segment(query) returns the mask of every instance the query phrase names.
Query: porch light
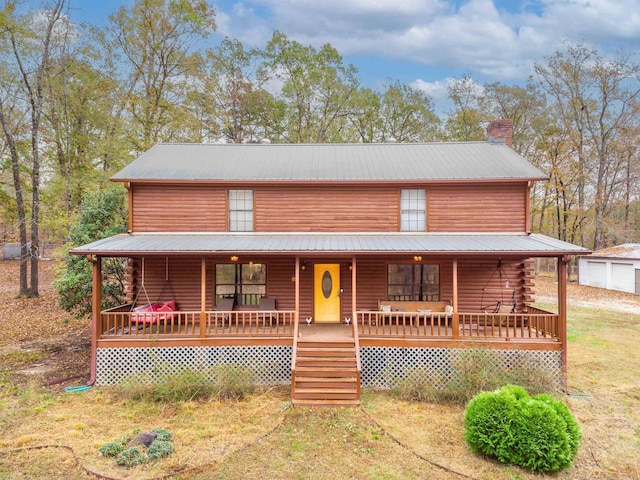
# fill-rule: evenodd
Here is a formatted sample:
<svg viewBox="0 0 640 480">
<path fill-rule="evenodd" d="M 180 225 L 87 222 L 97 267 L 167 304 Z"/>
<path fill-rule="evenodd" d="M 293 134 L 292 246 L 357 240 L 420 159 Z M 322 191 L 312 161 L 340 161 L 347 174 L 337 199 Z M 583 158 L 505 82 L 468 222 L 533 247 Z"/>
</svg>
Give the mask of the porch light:
<svg viewBox="0 0 640 480">
<path fill-rule="evenodd" d="M 413 257 L 414 261 L 418 262 L 422 261 L 422 256 L 416 255 Z"/>
<path fill-rule="evenodd" d="M 304 271 L 308 268 L 307 267 L 308 263 L 305 261 L 301 261 L 300 264 L 300 269 Z"/>
<path fill-rule="evenodd" d="M 233 262 L 237 262 L 239 259 L 240 258 L 236 255 L 232 255 L 230 258 L 231 261 Z"/>
</svg>

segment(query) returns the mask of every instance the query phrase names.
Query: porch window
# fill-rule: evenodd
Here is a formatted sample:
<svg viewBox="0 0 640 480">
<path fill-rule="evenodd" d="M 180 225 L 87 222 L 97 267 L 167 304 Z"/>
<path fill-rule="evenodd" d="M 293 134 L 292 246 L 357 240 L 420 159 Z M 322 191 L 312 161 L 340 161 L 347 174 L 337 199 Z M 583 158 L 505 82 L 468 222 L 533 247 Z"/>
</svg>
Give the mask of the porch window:
<svg viewBox="0 0 640 480">
<path fill-rule="evenodd" d="M 266 296 L 266 264 L 248 263 L 250 264 L 216 264 L 215 270 L 216 305 L 221 298 L 234 298 L 236 306 L 258 306 L 260 298 Z"/>
<path fill-rule="evenodd" d="M 388 264 L 388 277 L 387 281 L 388 289 L 388 300 L 397 301 L 440 301 L 440 295 L 439 270 L 439 265 L 435 264 Z"/>
<path fill-rule="evenodd" d="M 426 189 L 401 189 L 401 214 L 400 231 L 419 231 L 424 232 L 426 229 Z"/>
<path fill-rule="evenodd" d="M 229 231 L 236 232 L 246 232 L 254 230 L 253 222 L 254 212 L 253 190 L 229 190 L 228 195 Z"/>
</svg>

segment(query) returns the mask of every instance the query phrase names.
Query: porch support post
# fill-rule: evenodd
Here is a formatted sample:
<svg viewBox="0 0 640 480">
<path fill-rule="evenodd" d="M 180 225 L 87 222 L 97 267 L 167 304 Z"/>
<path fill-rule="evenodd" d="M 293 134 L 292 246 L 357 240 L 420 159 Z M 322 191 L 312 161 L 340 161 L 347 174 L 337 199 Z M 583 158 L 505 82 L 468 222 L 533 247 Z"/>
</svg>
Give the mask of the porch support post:
<svg viewBox="0 0 640 480">
<path fill-rule="evenodd" d="M 352 286 L 351 284 L 352 292 L 352 322 L 356 323 L 357 319 L 356 313 L 357 305 L 357 287 L 356 264 L 356 257 L 354 256 L 351 262 L 352 269 L 351 270 L 351 276 Z"/>
<path fill-rule="evenodd" d="M 453 259 L 452 265 L 453 289 L 453 300 L 452 331 L 453 339 L 459 339 L 459 324 L 458 301 L 458 264 L 457 259 Z"/>
<path fill-rule="evenodd" d="M 296 256 L 295 263 L 295 283 L 294 292 L 295 290 L 294 297 L 294 311 L 295 309 L 294 320 L 297 325 L 299 321 L 300 297 L 300 258 Z"/>
<path fill-rule="evenodd" d="M 100 255 L 93 259 L 87 255 L 88 260 L 92 262 L 93 266 L 92 277 L 92 321 L 91 344 L 91 369 L 89 383 L 91 386 L 95 383 L 97 372 L 96 358 L 97 352 L 97 344 L 101 320 L 101 303 L 102 297 L 101 292 L 102 288 L 101 259 Z"/>
<path fill-rule="evenodd" d="M 202 256 L 201 263 L 201 309 L 199 327 L 200 339 L 205 338 L 206 328 L 206 258 Z"/>
<path fill-rule="evenodd" d="M 562 386 L 566 393 L 568 388 L 567 375 L 567 362 L 568 358 L 567 353 L 567 307 L 566 303 L 567 287 L 567 264 L 570 260 L 570 257 L 558 257 L 558 339 L 562 346 L 561 354 L 562 370 Z"/>
</svg>

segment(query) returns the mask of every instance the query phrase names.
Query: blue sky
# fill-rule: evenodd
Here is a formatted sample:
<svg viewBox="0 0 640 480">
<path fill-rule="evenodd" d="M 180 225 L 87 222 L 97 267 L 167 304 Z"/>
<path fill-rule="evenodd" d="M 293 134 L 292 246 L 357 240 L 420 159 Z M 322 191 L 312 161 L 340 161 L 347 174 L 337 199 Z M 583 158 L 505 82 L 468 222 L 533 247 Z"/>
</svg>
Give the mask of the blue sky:
<svg viewBox="0 0 640 480">
<path fill-rule="evenodd" d="M 445 98 L 447 83 L 468 73 L 480 83 L 497 81 L 510 84 L 523 84 L 532 72 L 533 63 L 542 61 L 560 47 L 563 41 L 582 42 L 595 48 L 602 54 L 624 53 L 637 54 L 640 50 L 640 0 L 263 0 L 208 0 L 217 10 L 218 31 L 213 42 L 225 36 L 241 40 L 245 45 L 263 47 L 276 29 L 295 40 L 318 47 L 329 42 L 342 54 L 346 62 L 357 66 L 362 85 L 377 88 L 390 79 L 396 79 L 426 91 L 438 102 Z M 131 6 L 135 0 L 72 0 L 72 20 L 101 24 L 121 5 Z"/>
</svg>

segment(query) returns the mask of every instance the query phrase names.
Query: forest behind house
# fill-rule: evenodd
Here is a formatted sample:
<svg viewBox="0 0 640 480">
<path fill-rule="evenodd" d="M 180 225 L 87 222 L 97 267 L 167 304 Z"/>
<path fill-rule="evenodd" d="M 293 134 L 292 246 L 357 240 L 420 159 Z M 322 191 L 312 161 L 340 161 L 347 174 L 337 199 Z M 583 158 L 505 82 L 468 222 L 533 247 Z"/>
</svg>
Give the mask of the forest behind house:
<svg viewBox="0 0 640 480">
<path fill-rule="evenodd" d="M 318 48 L 302 44 L 275 30 L 265 49 L 250 48 L 236 39 L 216 39 L 216 12 L 206 0 L 137 0 L 132 7 L 115 10 L 104 25 L 79 24 L 73 19 L 73 0 L 46 0 L 38 10 L 27 10 L 16 1 L 5 1 L 0 20 L 0 241 L 21 244 L 20 295 L 38 297 L 38 261 L 44 245 L 67 243 L 82 201 L 91 192 L 110 188 L 109 177 L 157 142 L 258 143 L 266 139 L 272 143 L 486 141 L 486 125 L 495 118 L 513 119 L 513 148 L 549 176 L 549 182 L 537 182 L 531 196 L 532 230 L 593 249 L 640 240 L 640 65 L 632 54 L 605 56 L 583 43 L 567 40 L 555 54 L 535 60 L 533 72 L 526 84 L 478 83 L 470 74 L 448 83 L 449 111 L 439 114 L 430 95 L 391 76 L 378 90 L 362 86 L 357 67 L 345 63 L 339 52 L 328 43 Z"/>
</svg>

